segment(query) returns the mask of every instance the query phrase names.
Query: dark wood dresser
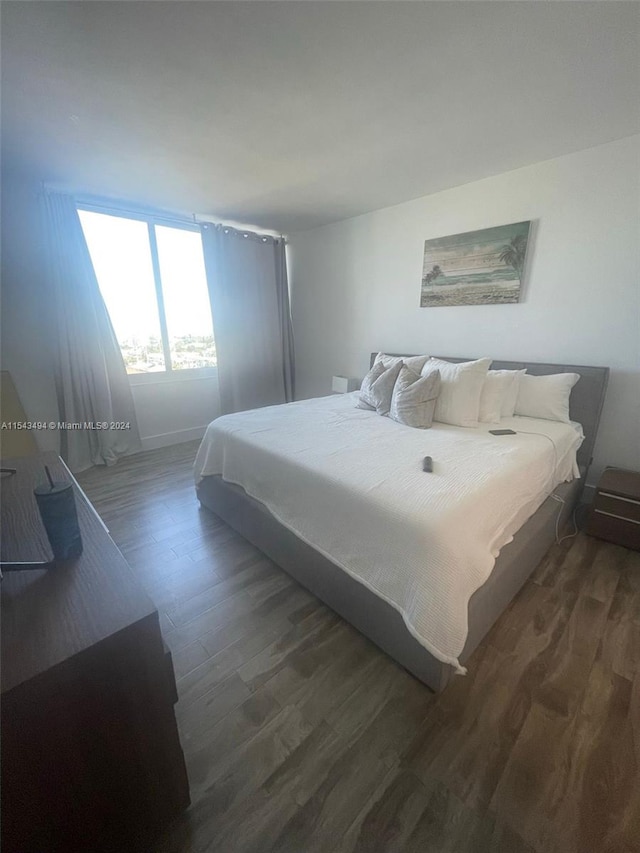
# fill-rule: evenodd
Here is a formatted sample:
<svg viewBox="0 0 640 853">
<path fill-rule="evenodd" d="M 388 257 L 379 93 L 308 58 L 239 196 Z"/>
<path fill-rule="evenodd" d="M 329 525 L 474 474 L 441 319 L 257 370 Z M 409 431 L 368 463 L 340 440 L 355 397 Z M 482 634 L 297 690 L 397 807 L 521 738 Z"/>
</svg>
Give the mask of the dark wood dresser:
<svg viewBox="0 0 640 853">
<path fill-rule="evenodd" d="M 72 480 L 85 551 L 79 558 L 42 570 L 5 573 L 1 588 L 2 633 L 2 853 L 70 853 L 74 851 L 150 851 L 160 830 L 189 805 L 188 781 L 173 708 L 177 697 L 171 659 L 163 644 L 157 610 L 141 588 L 99 517 L 61 460 L 53 453 L 2 462 L 18 470 L 15 475 L 2 478 L 2 561 L 46 560 L 52 557 L 33 494 L 34 487 L 45 480 L 45 462 L 56 480 Z"/>
<path fill-rule="evenodd" d="M 603 473 L 598 484 L 594 501 L 591 508 L 586 533 L 632 549 L 640 550 L 640 473 L 616 468 L 607 468 Z"/>
</svg>

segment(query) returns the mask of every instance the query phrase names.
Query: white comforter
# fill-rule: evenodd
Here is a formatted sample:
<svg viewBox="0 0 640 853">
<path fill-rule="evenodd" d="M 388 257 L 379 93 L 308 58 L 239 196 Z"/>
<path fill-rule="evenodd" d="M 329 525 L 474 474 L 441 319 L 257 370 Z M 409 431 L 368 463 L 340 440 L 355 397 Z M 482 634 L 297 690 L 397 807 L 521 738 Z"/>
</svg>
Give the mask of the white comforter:
<svg viewBox="0 0 640 853">
<path fill-rule="evenodd" d="M 472 429 L 436 424 L 429 430 L 414 429 L 355 407 L 357 392 L 222 416 L 209 425 L 195 461 L 196 481 L 207 475 L 221 475 L 226 481 L 240 485 L 288 528 L 398 610 L 415 638 L 438 659 L 461 669 L 458 660 L 466 638 L 469 597 L 488 579 L 498 552 L 559 483 L 579 475 L 575 454 L 583 438 L 580 426 L 528 418 L 512 418 L 499 426 L 534 433 L 498 437 L 488 434 L 491 424 Z M 433 457 L 434 471 L 430 474 L 422 472 L 423 456 Z"/>
</svg>

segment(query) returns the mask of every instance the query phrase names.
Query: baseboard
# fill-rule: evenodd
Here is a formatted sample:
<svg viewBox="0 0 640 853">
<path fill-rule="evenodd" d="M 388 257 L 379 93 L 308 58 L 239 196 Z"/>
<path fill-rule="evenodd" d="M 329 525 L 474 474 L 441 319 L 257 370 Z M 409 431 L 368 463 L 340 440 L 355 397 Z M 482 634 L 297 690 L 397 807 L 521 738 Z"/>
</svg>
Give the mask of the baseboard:
<svg viewBox="0 0 640 853">
<path fill-rule="evenodd" d="M 167 433 L 144 437 L 141 438 L 142 447 L 143 451 L 152 450 L 172 445 L 200 439 L 203 437 L 207 427 L 206 426 L 185 429 Z"/>
</svg>

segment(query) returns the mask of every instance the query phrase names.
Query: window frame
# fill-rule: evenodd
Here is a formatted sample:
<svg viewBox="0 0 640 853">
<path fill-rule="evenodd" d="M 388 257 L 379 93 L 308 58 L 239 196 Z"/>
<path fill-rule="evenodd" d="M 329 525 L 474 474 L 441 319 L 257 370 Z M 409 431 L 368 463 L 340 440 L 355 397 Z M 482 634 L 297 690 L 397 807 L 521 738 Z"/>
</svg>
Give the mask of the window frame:
<svg viewBox="0 0 640 853">
<path fill-rule="evenodd" d="M 160 329 L 165 366 L 165 370 L 136 374 L 126 374 L 131 385 L 163 384 L 167 382 L 200 380 L 217 377 L 217 366 L 194 368 L 173 369 L 171 360 L 167 321 L 166 317 L 155 226 L 166 226 L 199 233 L 199 226 L 193 222 L 155 213 L 117 208 L 97 202 L 76 199 L 76 210 L 99 213 L 126 219 L 140 221 L 146 224 L 150 251 Z M 215 331 L 212 323 L 212 330 L 215 338 Z"/>
</svg>

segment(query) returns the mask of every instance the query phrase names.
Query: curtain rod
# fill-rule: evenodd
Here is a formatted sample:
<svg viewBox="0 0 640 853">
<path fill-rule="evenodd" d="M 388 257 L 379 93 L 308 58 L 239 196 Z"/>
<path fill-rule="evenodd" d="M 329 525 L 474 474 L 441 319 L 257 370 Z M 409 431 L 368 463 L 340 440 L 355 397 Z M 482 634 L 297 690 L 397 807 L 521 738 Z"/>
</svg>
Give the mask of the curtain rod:
<svg viewBox="0 0 640 853">
<path fill-rule="evenodd" d="M 78 203 L 107 211 L 110 210 L 125 214 L 144 216 L 170 223 L 195 226 L 204 225 L 212 225 L 231 229 L 236 231 L 253 233 L 260 237 L 268 237 L 282 240 L 286 243 L 286 236 L 280 233 L 252 226 L 246 226 L 213 218 L 207 218 L 194 214 L 184 215 L 161 212 L 152 208 L 123 206 L 119 204 L 112 204 L 107 201 L 93 201 L 88 197 L 74 196 Z"/>
<path fill-rule="evenodd" d="M 191 216 L 175 214 L 135 205 L 129 205 L 117 203 L 102 199 L 98 200 L 93 197 L 76 194 L 72 194 L 76 202 L 81 206 L 93 208 L 105 211 L 110 211 L 131 216 L 137 216 L 155 219 L 182 225 L 198 225 L 199 223 L 194 214 Z"/>
<path fill-rule="evenodd" d="M 281 239 L 286 243 L 288 242 L 285 234 L 268 229 L 262 229 L 256 226 L 224 221 L 214 217 L 192 213 L 176 213 L 154 208 L 117 199 L 111 199 L 90 194 L 73 192 L 63 187 L 42 182 L 43 191 L 50 191 L 67 192 L 74 197 L 77 203 L 105 210 L 113 210 L 123 214 L 138 215 L 183 225 L 187 224 L 197 226 L 206 223 L 232 228 L 239 231 L 252 231 L 258 234 Z"/>
</svg>

